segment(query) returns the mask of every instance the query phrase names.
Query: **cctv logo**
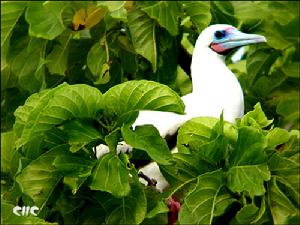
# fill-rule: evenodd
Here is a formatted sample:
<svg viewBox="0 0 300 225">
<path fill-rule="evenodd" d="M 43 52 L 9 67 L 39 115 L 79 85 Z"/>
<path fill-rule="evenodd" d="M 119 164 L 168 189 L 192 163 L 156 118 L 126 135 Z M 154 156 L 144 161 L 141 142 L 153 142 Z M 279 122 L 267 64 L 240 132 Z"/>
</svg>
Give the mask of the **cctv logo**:
<svg viewBox="0 0 300 225">
<path fill-rule="evenodd" d="M 13 209 L 13 213 L 18 216 L 28 216 L 30 215 L 37 216 L 37 212 L 35 212 L 39 210 L 40 209 L 36 206 L 31 206 L 33 207 L 27 206 L 22 206 L 24 207 L 16 206 Z"/>
</svg>

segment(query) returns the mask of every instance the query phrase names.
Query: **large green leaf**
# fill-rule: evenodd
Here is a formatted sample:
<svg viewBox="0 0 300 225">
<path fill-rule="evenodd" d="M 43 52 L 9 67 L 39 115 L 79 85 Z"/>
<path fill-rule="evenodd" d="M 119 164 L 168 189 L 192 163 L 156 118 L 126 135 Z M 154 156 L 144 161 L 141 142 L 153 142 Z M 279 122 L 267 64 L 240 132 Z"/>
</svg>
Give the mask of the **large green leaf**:
<svg viewBox="0 0 300 225">
<path fill-rule="evenodd" d="M 184 113 L 184 105 L 181 99 L 175 92 L 165 85 L 164 85 L 151 81 L 140 80 L 142 81 L 129 81 L 115 86 L 111 88 L 103 95 L 105 103 L 105 108 L 108 114 L 113 115 L 121 116 L 128 112 L 142 110 L 149 110 L 166 111 L 178 113 Z"/>
<path fill-rule="evenodd" d="M 33 225 L 56 225 L 59 223 L 53 223 L 47 222 L 44 220 L 38 217 L 30 215 L 28 216 L 18 216 L 12 213 L 15 206 L 15 205 L 10 204 L 5 202 L 1 199 L 1 224 L 12 225 L 26 225 L 24 224 Z"/>
<path fill-rule="evenodd" d="M 46 1 L 44 2 L 39 1 L 35 2 L 27 2 L 27 8 L 25 16 L 27 21 L 29 24 L 29 34 L 36 37 L 41 38 L 48 39 L 52 40 L 62 33 L 65 28 L 62 18 L 62 13 L 67 3 L 66 2 L 52 1 Z"/>
<path fill-rule="evenodd" d="M 299 211 L 295 206 L 289 199 L 282 191 L 278 186 L 277 184 L 276 177 L 273 177 L 269 184 L 268 202 L 270 206 L 270 210 L 274 221 L 274 224 L 289 224 L 288 222 L 289 218 L 298 214 L 299 216 Z"/>
<path fill-rule="evenodd" d="M 98 162 L 93 172 L 91 182 L 89 186 L 92 190 L 99 190 L 108 192 L 115 196 L 124 196 L 128 195 L 130 191 L 129 178 L 129 172 L 127 169 L 125 164 L 119 159 L 117 155 L 111 154 L 107 154 L 102 156 Z"/>
<path fill-rule="evenodd" d="M 17 22 L 19 18 L 22 14 L 25 6 L 25 3 L 23 2 L 14 2 L 4 1 L 6 2 L 1 2 L 1 49 L 4 45 L 4 43 L 8 41 L 9 37 Z"/>
<path fill-rule="evenodd" d="M 160 166 L 160 169 L 164 176 L 172 186 L 178 186 L 182 185 L 182 183 L 191 181 L 191 180 L 204 173 L 211 171 L 215 169 L 215 167 L 213 166 L 208 162 L 202 159 L 196 154 L 195 153 L 191 154 L 178 153 L 174 153 L 172 158 L 171 161 L 171 165 L 168 165 Z"/>
<path fill-rule="evenodd" d="M 178 29 L 179 7 L 177 2 L 159 1 L 155 2 L 151 2 L 147 1 L 148 2 L 142 2 L 142 7 L 141 9 L 145 12 L 152 18 L 158 21 L 158 22 L 161 26 L 165 28 L 174 36 L 178 34 Z"/>
<path fill-rule="evenodd" d="M 281 144 L 285 143 L 289 140 L 290 136 L 289 132 L 286 130 L 277 127 L 271 130 L 270 130 L 266 136 L 268 144 L 268 148 L 274 148 Z"/>
<path fill-rule="evenodd" d="M 198 32 L 202 31 L 202 30 L 208 26 L 211 20 L 210 4 L 209 2 L 191 1 L 182 1 L 183 9 L 190 18 L 197 28 Z"/>
<path fill-rule="evenodd" d="M 170 163 L 170 160 L 172 156 L 170 151 L 166 142 L 160 135 L 158 131 L 154 126 L 150 125 L 146 125 L 142 126 L 136 127 L 135 131 L 131 131 L 129 127 L 122 127 L 122 135 L 126 143 L 130 145 L 134 148 L 139 149 L 146 151 L 149 156 L 159 164 L 165 165 Z"/>
<path fill-rule="evenodd" d="M 47 41 L 42 39 L 31 38 L 29 42 L 27 47 L 18 52 L 18 53 L 14 58 L 11 64 L 12 71 L 18 78 L 18 82 L 22 88 L 31 92 L 31 93 L 36 92 L 43 88 L 45 84 L 44 65 L 45 61 L 44 60 L 44 56 L 46 48 Z"/>
<path fill-rule="evenodd" d="M 229 161 L 231 166 L 228 172 L 228 181 L 227 185 L 232 191 L 237 192 L 247 191 L 251 196 L 264 194 L 265 190 L 263 182 L 270 179 L 270 172 L 266 163 L 267 157 L 264 149 L 266 146 L 266 141 L 264 135 L 260 133 L 257 129 L 249 127 L 240 127 L 239 131 L 237 144 L 235 148 L 232 152 Z"/>
<path fill-rule="evenodd" d="M 218 120 L 218 119 L 210 117 L 200 117 L 198 118 L 194 118 L 188 121 L 184 124 L 183 124 L 179 130 L 177 140 L 177 146 L 179 151 L 182 152 L 189 152 L 189 144 L 192 142 L 200 144 L 208 143 L 210 140 L 212 134 L 212 130 L 215 125 L 217 124 Z"/>
<path fill-rule="evenodd" d="M 15 113 L 16 119 L 15 128 L 14 128 L 18 138 L 17 147 L 19 147 L 30 141 L 35 137 L 41 135 L 46 131 L 49 130 L 55 126 L 60 124 L 66 120 L 77 118 L 88 118 L 92 119 L 95 118 L 97 113 L 102 106 L 102 93 L 97 89 L 84 84 L 69 85 L 64 83 L 51 90 L 47 90 L 30 96 L 25 103 L 25 105 L 18 108 Z"/>
<path fill-rule="evenodd" d="M 263 128 L 268 126 L 274 121 L 272 120 L 268 120 L 266 116 L 261 107 L 260 103 L 258 103 L 254 106 L 254 110 L 249 112 L 241 119 L 240 126 L 249 126 L 259 128 Z"/>
<path fill-rule="evenodd" d="M 216 199 L 219 191 L 223 185 L 223 174 L 220 170 L 212 172 L 203 174 L 198 177 L 198 181 L 196 187 L 188 194 L 184 200 L 184 202 L 179 214 L 179 220 L 181 224 L 211 224 L 212 222 L 214 209 L 216 205 Z"/>
<path fill-rule="evenodd" d="M 227 185 L 233 192 L 237 192 L 242 193 L 240 192 L 246 191 L 252 196 L 259 196 L 264 194 L 265 192 L 264 183 L 262 182 L 269 180 L 271 177 L 267 165 L 263 164 L 259 165 L 239 166 L 235 166 L 229 169 L 228 174 L 228 178 Z"/>
<path fill-rule="evenodd" d="M 16 180 L 20 186 L 22 192 L 30 197 L 39 208 L 42 208 L 46 203 L 50 197 L 59 181 L 62 179 L 62 175 L 52 164 L 56 157 L 63 155 L 68 153 L 68 145 L 62 145 L 54 148 L 43 154 L 35 160 L 31 162 L 28 166 L 24 168 L 20 174 L 16 178 Z"/>
<path fill-rule="evenodd" d="M 146 215 L 147 208 L 146 197 L 143 189 L 140 184 L 136 183 L 131 186 L 131 190 L 129 194 L 125 197 L 120 198 L 118 202 L 119 204 L 109 211 L 106 218 L 106 224 L 112 224 L 110 225 L 118 224 L 122 225 L 123 224 L 140 224 L 144 219 Z"/>
<path fill-rule="evenodd" d="M 65 75 L 67 69 L 68 63 L 69 43 L 71 39 L 72 35 L 71 33 L 67 32 L 61 35 L 58 39 L 59 43 L 58 45 L 54 46 L 54 48 L 49 55 L 48 54 L 46 58 L 47 62 L 46 65 L 49 70 L 50 73 L 53 74 Z"/>
<path fill-rule="evenodd" d="M 132 10 L 128 16 L 128 23 L 132 39 L 133 45 L 137 53 L 144 57 L 145 58 L 150 62 L 151 62 L 154 73 L 157 69 L 157 51 L 156 47 L 155 28 L 155 24 L 153 20 L 140 10 Z"/>
</svg>

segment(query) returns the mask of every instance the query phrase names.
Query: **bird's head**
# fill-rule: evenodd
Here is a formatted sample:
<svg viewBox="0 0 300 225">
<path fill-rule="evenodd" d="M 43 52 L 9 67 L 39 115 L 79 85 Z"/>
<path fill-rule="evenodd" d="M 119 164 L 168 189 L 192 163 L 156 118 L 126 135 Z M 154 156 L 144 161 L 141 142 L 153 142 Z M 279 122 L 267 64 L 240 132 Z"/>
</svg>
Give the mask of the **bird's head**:
<svg viewBox="0 0 300 225">
<path fill-rule="evenodd" d="M 233 49 L 243 46 L 255 43 L 266 42 L 266 38 L 264 36 L 255 34 L 247 34 L 240 31 L 236 28 L 230 25 L 224 24 L 218 24 L 216 25 L 212 25 L 203 30 L 199 36 L 199 37 L 196 43 L 202 47 L 208 47 L 213 51 L 221 55 L 225 55 Z"/>
</svg>

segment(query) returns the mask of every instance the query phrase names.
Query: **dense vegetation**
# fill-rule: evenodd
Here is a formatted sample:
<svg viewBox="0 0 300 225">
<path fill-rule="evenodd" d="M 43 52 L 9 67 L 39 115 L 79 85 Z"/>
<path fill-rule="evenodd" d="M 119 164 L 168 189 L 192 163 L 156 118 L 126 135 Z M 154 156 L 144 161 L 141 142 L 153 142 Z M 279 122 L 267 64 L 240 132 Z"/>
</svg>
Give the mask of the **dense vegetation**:
<svg viewBox="0 0 300 225">
<path fill-rule="evenodd" d="M 115 1 L 80 2 L 36 1 L 25 2 L 1 1 L 1 224 L 44 224 L 48 223 L 73 224 L 167 224 L 167 201 L 171 195 L 182 201 L 178 224 L 185 224 L 245 224 L 298 224 L 299 218 L 299 2 L 254 2 L 218 1 L 214 2 L 186 1 L 182 2 L 154 1 L 149 2 Z M 243 88 L 245 96 L 246 115 L 234 125 L 217 118 L 195 118 L 185 123 L 179 131 L 177 141 L 179 153 L 171 155 L 166 143 L 153 126 L 142 126 L 134 131 L 130 128 L 140 110 L 145 109 L 184 113 L 184 106 L 179 96 L 192 92 L 189 66 L 194 44 L 199 33 L 210 24 L 223 23 L 234 25 L 244 32 L 263 34 L 267 39 L 268 43 L 244 48 L 245 53 L 239 61 L 233 62 L 229 56 L 225 61 L 237 76 Z M 150 159 L 158 163 L 170 186 L 164 193 L 159 193 L 152 187 L 140 184 L 135 163 L 142 158 Z M 113 151 L 97 160 L 92 149 L 103 142 L 113 150 L 122 139 L 134 147 L 133 153 L 118 155 Z M 40 209 L 38 216 L 19 217 L 11 213 L 15 205 L 37 205 Z"/>
</svg>

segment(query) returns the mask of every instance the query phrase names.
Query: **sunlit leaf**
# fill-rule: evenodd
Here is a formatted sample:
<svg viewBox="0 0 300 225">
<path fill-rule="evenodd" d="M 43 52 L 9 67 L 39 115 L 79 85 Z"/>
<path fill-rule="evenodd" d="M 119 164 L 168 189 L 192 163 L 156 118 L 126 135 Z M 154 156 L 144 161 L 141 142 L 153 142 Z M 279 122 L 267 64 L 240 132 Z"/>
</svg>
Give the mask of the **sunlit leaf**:
<svg viewBox="0 0 300 225">
<path fill-rule="evenodd" d="M 182 1 L 183 9 L 190 18 L 197 28 L 198 32 L 202 31 L 202 30 L 208 26 L 211 20 L 210 4 L 209 2 L 191 1 Z"/>
<path fill-rule="evenodd" d="M 8 39 L 17 22 L 17 21 L 22 14 L 25 6 L 25 2 L 14 2 L 4 1 L 6 2 L 1 2 L 1 48 L 3 48 L 4 44 Z M 1 55 L 1 59 L 2 61 L 2 57 Z"/>
<path fill-rule="evenodd" d="M 154 73 L 157 69 L 157 52 L 156 45 L 155 28 L 155 24 L 153 20 L 140 10 L 132 10 L 128 16 L 128 23 L 132 39 L 133 45 L 137 53 L 144 57 L 150 62 L 151 62 Z"/>
<path fill-rule="evenodd" d="M 166 142 L 160 135 L 158 131 L 154 126 L 150 125 L 143 125 L 145 126 L 136 127 L 135 131 L 130 130 L 128 127 L 122 127 L 122 135 L 126 143 L 130 145 L 134 148 L 135 148 L 146 151 L 149 156 L 158 163 L 164 165 L 171 163 L 169 162 L 171 158 L 171 153 L 168 147 Z"/>
<path fill-rule="evenodd" d="M 31 93 L 39 91 L 43 87 L 45 82 L 44 67 L 45 62 L 44 60 L 44 56 L 46 48 L 47 41 L 42 39 L 32 38 L 29 42 L 27 48 L 25 48 L 16 55 L 11 63 L 12 71 L 18 78 L 18 84 L 26 90 L 30 91 Z"/>
<path fill-rule="evenodd" d="M 143 220 L 145 217 L 147 209 L 146 204 L 146 197 L 144 192 L 141 186 L 141 184 L 134 184 L 131 189 L 130 193 L 125 197 L 120 198 L 118 203 L 120 203 L 114 207 L 113 210 L 108 212 L 106 219 L 106 224 L 112 224 L 110 225 L 118 224 L 122 225 L 123 224 L 140 224 Z"/>
<path fill-rule="evenodd" d="M 295 206 L 293 204 L 282 191 L 278 186 L 275 177 L 273 177 L 270 183 L 268 199 L 269 205 L 271 206 L 270 208 L 274 221 L 275 224 L 287 224 L 289 217 L 292 217 L 293 215 L 297 215 L 299 212 Z"/>
<path fill-rule="evenodd" d="M 265 190 L 263 182 L 270 179 L 270 172 L 266 164 L 267 156 L 263 149 L 266 147 L 266 141 L 264 136 L 257 130 L 253 128 L 249 127 L 243 127 L 239 129 L 238 139 L 236 147 L 233 151 L 229 161 L 231 166 L 228 172 L 228 181 L 227 185 L 232 191 L 237 192 L 247 191 L 251 196 L 264 194 Z"/>
<path fill-rule="evenodd" d="M 206 173 L 198 177 L 198 181 L 196 187 L 188 194 L 184 200 L 184 202 L 179 214 L 179 219 L 180 223 L 185 224 L 211 224 L 212 222 L 214 209 L 216 205 L 216 199 L 219 191 L 223 184 L 223 175 L 221 171 L 215 171 L 210 173 Z"/>
<path fill-rule="evenodd" d="M 87 65 L 93 74 L 94 75 L 98 77 L 99 75 L 101 78 L 102 74 L 102 69 L 104 65 L 104 64 L 107 60 L 107 54 L 105 48 L 105 46 L 101 45 L 99 44 L 101 43 L 97 43 L 93 45 L 88 54 L 87 59 Z"/>
<path fill-rule="evenodd" d="M 125 8 L 126 6 L 126 1 L 99 1 L 98 0 L 97 5 L 103 6 L 108 8 L 110 15 L 113 18 L 122 20 L 126 21 L 127 19 L 127 12 Z"/>
<path fill-rule="evenodd" d="M 254 106 L 254 110 L 249 112 L 241 119 L 240 126 L 250 126 L 248 125 L 258 128 L 263 128 L 268 126 L 274 121 L 272 120 L 268 120 L 266 116 L 261 107 L 260 103 L 258 103 Z"/>
<path fill-rule="evenodd" d="M 59 181 L 61 180 L 62 176 L 58 171 L 52 164 L 56 157 L 64 154 L 64 152 L 68 152 L 68 145 L 61 145 L 63 146 L 58 146 L 54 148 L 42 155 L 38 158 L 30 163 L 17 177 L 16 180 L 20 186 L 22 192 L 31 197 L 36 205 L 41 208 L 44 206 L 50 197 Z"/>
<path fill-rule="evenodd" d="M 184 107 L 183 103 L 179 96 L 172 90 L 168 87 L 164 85 L 151 81 L 140 80 L 142 81 L 130 81 L 117 85 L 113 87 L 108 91 L 104 94 L 105 108 L 108 114 L 116 115 L 121 116 L 128 112 L 142 110 L 149 110 L 166 111 L 178 113 L 183 113 Z"/>
<path fill-rule="evenodd" d="M 97 113 L 101 108 L 102 104 L 102 93 L 97 89 L 84 84 L 69 85 L 65 83 L 51 90 L 46 90 L 43 92 L 32 95 L 25 103 L 25 105 L 18 108 L 15 113 L 16 118 L 15 129 L 19 138 L 17 142 L 19 147 L 33 139 L 33 137 L 37 136 L 57 125 L 61 124 L 63 121 L 74 118 L 95 118 Z"/>
<path fill-rule="evenodd" d="M 159 1 L 155 2 L 143 2 L 142 7 L 141 9 L 145 12 L 152 18 L 158 21 L 158 22 L 161 26 L 165 28 L 173 35 L 177 35 L 178 33 L 178 23 L 179 11 L 179 7 L 177 2 Z"/>
<path fill-rule="evenodd" d="M 62 33 L 65 28 L 62 18 L 62 13 L 67 4 L 66 2 L 52 1 L 47 1 L 43 2 L 27 2 L 27 8 L 25 16 L 27 21 L 29 24 L 29 34 L 36 37 L 41 38 L 48 39 L 52 40 Z"/>
<path fill-rule="evenodd" d="M 89 186 L 92 190 L 99 190 L 108 192 L 116 196 L 124 196 L 128 195 L 130 191 L 129 178 L 129 172 L 123 162 L 119 159 L 117 155 L 111 154 L 107 154 L 102 156 L 98 162 L 93 172 L 91 182 Z"/>
</svg>

